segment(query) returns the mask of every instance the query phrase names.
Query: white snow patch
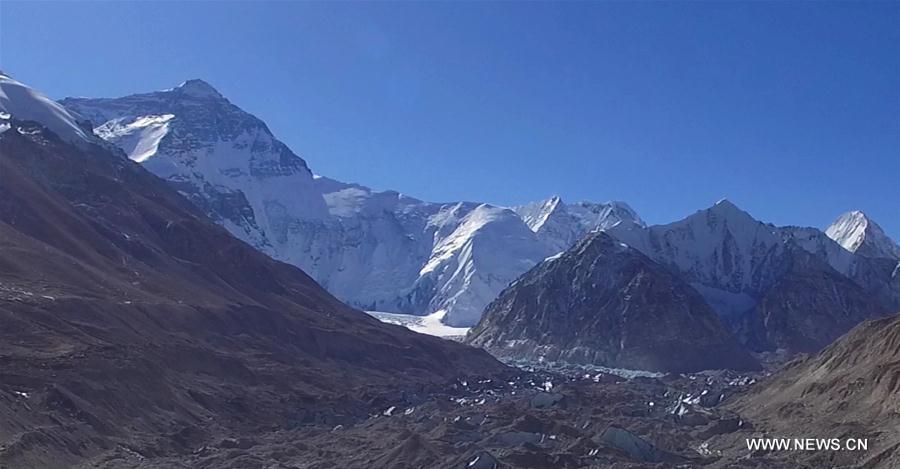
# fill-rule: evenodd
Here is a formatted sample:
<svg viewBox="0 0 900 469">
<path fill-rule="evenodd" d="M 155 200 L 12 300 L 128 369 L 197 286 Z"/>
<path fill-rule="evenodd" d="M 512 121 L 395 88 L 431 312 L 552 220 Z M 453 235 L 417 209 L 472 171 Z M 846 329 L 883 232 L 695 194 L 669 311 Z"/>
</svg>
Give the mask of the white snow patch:
<svg viewBox="0 0 900 469">
<path fill-rule="evenodd" d="M 427 316 L 418 316 L 398 313 L 394 313 L 371 311 L 365 311 L 369 314 L 383 322 L 403 326 L 415 332 L 441 337 L 465 336 L 468 332 L 470 328 L 466 327 L 456 327 L 445 325 L 441 321 L 447 312 L 444 310 L 440 310 Z"/>
<path fill-rule="evenodd" d="M 114 143 L 124 151 L 131 160 L 142 163 L 156 154 L 160 141 L 169 133 L 169 121 L 176 117 L 172 114 L 139 116 L 135 119 L 123 118 L 113 119 L 94 129 L 94 133 L 101 138 Z"/>
</svg>

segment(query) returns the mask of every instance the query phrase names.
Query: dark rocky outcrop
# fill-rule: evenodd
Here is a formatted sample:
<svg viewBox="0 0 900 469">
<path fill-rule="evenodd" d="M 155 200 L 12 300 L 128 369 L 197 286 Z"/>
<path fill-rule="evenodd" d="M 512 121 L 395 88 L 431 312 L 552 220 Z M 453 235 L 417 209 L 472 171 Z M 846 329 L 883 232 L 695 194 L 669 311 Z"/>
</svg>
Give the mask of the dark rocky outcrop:
<svg viewBox="0 0 900 469">
<path fill-rule="evenodd" d="M 488 306 L 482 319 L 466 339 L 468 343 L 484 347 L 498 356 L 573 362 L 627 368 L 666 371 L 692 371 L 717 368 L 752 369 L 758 366 L 754 359 L 744 352 L 700 295 L 684 281 L 646 256 L 602 232 L 592 234 L 558 257 L 545 261 L 521 277 Z"/>
</svg>

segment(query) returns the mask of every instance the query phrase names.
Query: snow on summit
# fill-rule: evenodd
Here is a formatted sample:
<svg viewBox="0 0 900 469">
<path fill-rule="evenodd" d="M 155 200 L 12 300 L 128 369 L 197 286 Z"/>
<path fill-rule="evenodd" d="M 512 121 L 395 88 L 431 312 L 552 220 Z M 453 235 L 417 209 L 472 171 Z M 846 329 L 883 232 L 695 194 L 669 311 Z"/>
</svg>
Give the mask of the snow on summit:
<svg viewBox="0 0 900 469">
<path fill-rule="evenodd" d="M 838 243 L 847 250 L 868 257 L 879 257 L 900 260 L 900 246 L 885 233 L 878 224 L 873 221 L 862 211 L 851 211 L 841 215 L 826 230 L 826 235 Z"/>
</svg>

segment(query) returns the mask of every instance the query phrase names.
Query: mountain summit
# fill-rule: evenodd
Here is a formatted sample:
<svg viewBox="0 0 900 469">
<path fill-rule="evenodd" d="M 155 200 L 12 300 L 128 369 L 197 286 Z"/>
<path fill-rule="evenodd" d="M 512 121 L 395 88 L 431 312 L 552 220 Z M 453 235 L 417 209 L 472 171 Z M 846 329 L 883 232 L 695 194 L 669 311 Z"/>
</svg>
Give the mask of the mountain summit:
<svg viewBox="0 0 900 469">
<path fill-rule="evenodd" d="M 612 201 L 604 203 L 581 202 L 573 204 L 565 204 L 558 195 L 545 200 L 514 208 L 529 228 L 537 235 L 539 239 L 557 252 L 563 252 L 591 231 L 609 228 L 621 222 L 643 226 L 644 222 L 626 202 Z"/>
<path fill-rule="evenodd" d="M 838 243 L 847 250 L 868 257 L 893 259 L 900 261 L 900 247 L 883 231 L 881 227 L 861 211 L 850 211 L 839 216 L 826 230 L 826 235 Z"/>
<path fill-rule="evenodd" d="M 200 79 L 189 79 L 174 89 L 179 92 L 193 97 L 202 98 L 222 98 L 223 96 L 212 86 L 208 83 Z"/>
</svg>

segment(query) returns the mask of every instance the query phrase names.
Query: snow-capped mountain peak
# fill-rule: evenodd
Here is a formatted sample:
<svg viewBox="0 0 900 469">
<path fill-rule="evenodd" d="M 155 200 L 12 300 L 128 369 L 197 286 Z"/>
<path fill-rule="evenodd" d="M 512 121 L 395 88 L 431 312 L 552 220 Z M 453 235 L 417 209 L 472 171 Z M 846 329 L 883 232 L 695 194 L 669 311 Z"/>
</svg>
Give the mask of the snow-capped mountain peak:
<svg viewBox="0 0 900 469">
<path fill-rule="evenodd" d="M 726 316 L 736 314 L 752 307 L 755 297 L 773 283 L 777 263 L 784 246 L 773 226 L 762 223 L 727 200 L 721 200 L 714 205 L 673 223 L 643 227 L 622 223 L 606 230 L 617 238 L 644 253 L 656 261 L 682 272 L 715 309 Z"/>
<path fill-rule="evenodd" d="M 882 229 L 879 225 L 872 220 L 862 211 L 850 211 L 839 216 L 826 230 L 826 235 L 838 243 L 847 250 L 868 257 L 879 257 L 900 260 L 900 247 Z"/>
<path fill-rule="evenodd" d="M 224 98 L 212 85 L 200 79 L 191 79 L 184 82 L 173 90 L 182 94 L 198 98 Z"/>
<path fill-rule="evenodd" d="M 561 208 L 562 201 L 559 196 L 555 195 L 545 200 L 522 207 L 521 212 L 522 217 L 528 227 L 535 232 L 539 231 L 550 218 L 552 214 Z"/>
<path fill-rule="evenodd" d="M 67 98 L 61 102 L 65 107 L 86 117 L 96 124 L 95 134 L 123 149 L 131 159 L 141 163 L 152 172 L 176 185 L 179 190 L 238 237 L 271 255 L 276 255 L 276 245 L 286 240 L 294 220 L 322 219 L 328 216 L 326 204 L 316 188 L 306 162 L 273 136 L 263 121 L 235 106 L 204 81 L 195 79 L 171 89 L 111 99 Z"/>
<path fill-rule="evenodd" d="M 74 143 L 93 143 L 96 139 L 78 122 L 82 121 L 79 117 L 43 94 L 13 79 L 0 71 L 0 130 L 10 129 L 9 119 L 37 122 L 51 131 L 64 140 Z"/>
<path fill-rule="evenodd" d="M 541 240 L 556 252 L 564 251 L 589 232 L 609 228 L 624 221 L 645 227 L 643 220 L 624 202 L 614 201 L 603 203 L 581 202 L 573 204 L 565 204 L 559 196 L 554 196 L 549 199 L 513 208 L 525 223 Z"/>
</svg>

